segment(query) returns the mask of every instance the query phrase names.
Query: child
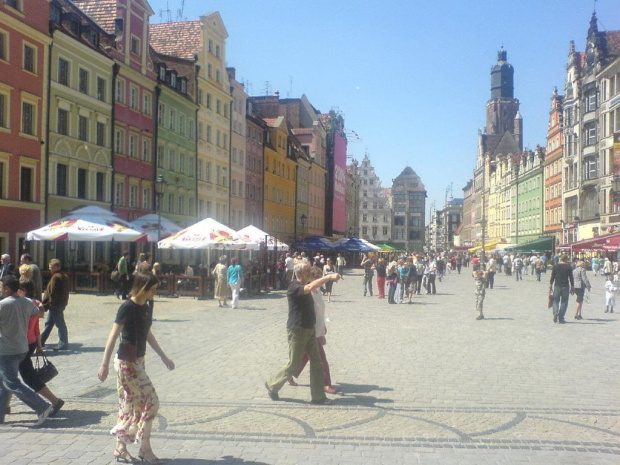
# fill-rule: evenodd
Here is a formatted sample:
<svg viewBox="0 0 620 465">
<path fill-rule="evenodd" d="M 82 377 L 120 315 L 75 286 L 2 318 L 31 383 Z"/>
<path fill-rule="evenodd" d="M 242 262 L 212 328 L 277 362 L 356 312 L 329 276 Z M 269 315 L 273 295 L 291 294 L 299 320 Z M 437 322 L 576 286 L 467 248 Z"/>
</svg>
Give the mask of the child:
<svg viewBox="0 0 620 465">
<path fill-rule="evenodd" d="M 484 319 L 483 310 L 483 303 L 485 296 L 485 282 L 487 278 L 487 272 L 479 268 L 472 272 L 472 276 L 474 277 L 476 290 L 475 294 L 476 298 L 476 308 L 478 312 L 477 320 L 481 320 Z"/>
<path fill-rule="evenodd" d="M 614 294 L 617 289 L 617 287 L 612 283 L 612 279 L 610 275 L 607 275 L 606 278 L 605 288 L 606 292 L 606 308 L 605 313 L 613 313 L 613 309 L 615 305 L 615 294 Z"/>
</svg>

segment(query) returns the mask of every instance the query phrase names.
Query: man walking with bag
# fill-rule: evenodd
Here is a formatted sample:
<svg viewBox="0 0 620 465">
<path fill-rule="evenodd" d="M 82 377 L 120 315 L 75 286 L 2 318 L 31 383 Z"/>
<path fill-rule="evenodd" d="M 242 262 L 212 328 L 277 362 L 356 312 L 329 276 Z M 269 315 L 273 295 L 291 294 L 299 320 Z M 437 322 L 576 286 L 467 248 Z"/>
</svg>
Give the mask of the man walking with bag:
<svg viewBox="0 0 620 465">
<path fill-rule="evenodd" d="M 44 330 L 41 336 L 41 343 L 44 345 L 55 325 L 57 327 L 59 340 L 58 345 L 52 350 L 69 350 L 68 343 L 68 332 L 64 316 L 64 311 L 68 303 L 69 295 L 69 279 L 65 274 L 61 272 L 61 262 L 55 258 L 49 261 L 49 269 L 52 275 L 45 291 L 42 303 L 48 311 L 47 317 Z"/>
</svg>

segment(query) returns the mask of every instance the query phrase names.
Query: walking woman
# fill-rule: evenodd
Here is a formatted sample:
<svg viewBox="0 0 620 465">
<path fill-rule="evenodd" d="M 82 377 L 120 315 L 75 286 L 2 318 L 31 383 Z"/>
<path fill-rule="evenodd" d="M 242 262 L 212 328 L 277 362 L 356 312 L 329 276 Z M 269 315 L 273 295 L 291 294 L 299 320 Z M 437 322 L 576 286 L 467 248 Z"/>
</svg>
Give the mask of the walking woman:
<svg viewBox="0 0 620 465">
<path fill-rule="evenodd" d="M 113 454 L 117 461 L 134 464 L 137 460 L 127 451 L 127 443 L 141 443 L 139 457 L 146 465 L 158 465 L 163 464 L 153 452 L 150 441 L 153 420 L 155 419 L 159 405 L 158 397 L 145 369 L 145 355 L 147 342 L 160 357 L 165 366 L 172 371 L 175 367 L 173 361 L 169 359 L 159 345 L 151 329 L 153 313 L 146 300 L 152 300 L 157 289 L 158 281 L 155 276 L 137 272 L 134 277 L 130 298 L 120 306 L 113 326 L 107 341 L 98 377 L 103 382 L 108 376 L 110 361 L 117 337 L 121 334 L 121 342 L 114 361 L 114 366 L 117 373 L 117 387 L 119 398 L 119 408 L 118 421 L 111 434 L 117 436 L 117 444 Z"/>
<path fill-rule="evenodd" d="M 230 287 L 232 292 L 232 296 L 231 305 L 233 309 L 237 309 L 239 304 L 239 297 L 241 285 L 243 281 L 243 270 L 241 266 L 237 262 L 237 258 L 233 257 L 231 260 L 231 264 L 228 268 L 227 275 L 228 283 Z"/>
<path fill-rule="evenodd" d="M 395 298 L 398 281 L 398 268 L 397 257 L 398 256 L 394 255 L 392 261 L 389 263 L 387 271 L 387 279 L 389 284 L 388 299 L 388 304 L 396 304 Z"/>
<path fill-rule="evenodd" d="M 322 275 L 324 276 L 335 272 L 335 268 L 332 262 L 331 258 L 327 258 L 327 262 L 325 266 L 323 267 L 323 271 Z M 328 281 L 325 285 L 326 292 L 328 300 L 328 302 L 331 302 L 332 289 L 333 285 L 333 281 Z M 316 309 L 316 303 L 315 305 L 315 311 Z"/>
<path fill-rule="evenodd" d="M 582 320 L 581 311 L 582 305 L 584 298 L 585 290 L 590 291 L 591 287 L 590 283 L 587 277 L 586 272 L 584 265 L 584 262 L 580 260 L 576 263 L 576 267 L 573 271 L 574 284 L 574 288 L 576 296 L 576 300 L 577 304 L 574 318 L 577 320 Z"/>
<path fill-rule="evenodd" d="M 214 293 L 215 297 L 218 301 L 218 307 L 226 307 L 227 305 L 226 301 L 229 296 L 228 276 L 227 257 L 223 254 L 219 259 L 219 263 L 215 267 L 213 271 L 213 275 L 215 276 L 215 291 Z"/>
</svg>

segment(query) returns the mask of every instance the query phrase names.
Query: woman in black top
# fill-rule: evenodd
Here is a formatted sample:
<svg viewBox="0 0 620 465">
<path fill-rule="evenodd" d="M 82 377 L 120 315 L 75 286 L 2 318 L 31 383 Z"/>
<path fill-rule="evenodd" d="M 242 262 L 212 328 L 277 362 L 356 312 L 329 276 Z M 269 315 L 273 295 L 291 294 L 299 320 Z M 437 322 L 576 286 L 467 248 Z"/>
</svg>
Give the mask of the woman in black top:
<svg viewBox="0 0 620 465">
<path fill-rule="evenodd" d="M 145 464 L 152 465 L 163 463 L 153 453 L 150 442 L 152 423 L 157 413 L 159 404 L 156 392 L 145 370 L 144 359 L 147 341 L 170 371 L 176 366 L 163 352 L 151 330 L 152 320 L 152 309 L 146 301 L 153 299 L 158 283 L 157 279 L 153 274 L 135 273 L 130 299 L 124 302 L 118 310 L 114 324 L 107 341 L 102 364 L 98 373 L 99 379 L 104 382 L 108 375 L 110 361 L 117 337 L 121 334 L 121 342 L 114 363 L 117 374 L 117 387 L 119 395 L 119 411 L 118 422 L 110 433 L 117 436 L 117 445 L 113 455 L 117 460 L 127 463 L 135 463 L 136 459 L 127 452 L 127 442 L 141 442 L 139 456 Z"/>
</svg>

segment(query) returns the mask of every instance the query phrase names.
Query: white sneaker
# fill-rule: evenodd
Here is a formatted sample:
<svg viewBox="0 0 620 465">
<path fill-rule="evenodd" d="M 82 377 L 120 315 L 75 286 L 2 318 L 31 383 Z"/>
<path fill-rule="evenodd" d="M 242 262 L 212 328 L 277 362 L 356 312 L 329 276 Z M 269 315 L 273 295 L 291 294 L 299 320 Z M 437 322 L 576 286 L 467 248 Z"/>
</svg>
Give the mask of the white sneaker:
<svg viewBox="0 0 620 465">
<path fill-rule="evenodd" d="M 44 412 L 38 415 L 38 419 L 34 425 L 34 427 L 38 427 L 40 426 L 46 421 L 53 409 L 53 405 L 50 405 Z"/>
</svg>

